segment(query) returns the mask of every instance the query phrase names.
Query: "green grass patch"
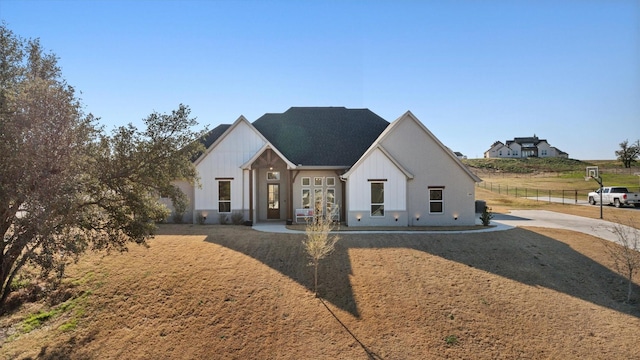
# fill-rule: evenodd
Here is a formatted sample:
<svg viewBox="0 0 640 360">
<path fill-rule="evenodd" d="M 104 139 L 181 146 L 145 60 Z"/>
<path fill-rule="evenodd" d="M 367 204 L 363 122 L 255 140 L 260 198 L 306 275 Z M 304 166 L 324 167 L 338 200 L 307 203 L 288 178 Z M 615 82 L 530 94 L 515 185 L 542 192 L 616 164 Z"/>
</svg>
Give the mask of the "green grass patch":
<svg viewBox="0 0 640 360">
<path fill-rule="evenodd" d="M 28 333 L 40 327 L 45 323 L 65 313 L 67 313 L 73 310 L 73 314 L 69 320 L 58 328 L 63 331 L 68 331 L 74 329 L 77 325 L 78 318 L 84 316 L 85 312 L 84 304 L 89 295 L 91 295 L 91 291 L 83 292 L 79 297 L 70 299 L 51 309 L 44 311 L 40 311 L 36 313 L 29 315 L 26 319 L 22 321 L 21 328 L 21 333 Z"/>
<path fill-rule="evenodd" d="M 77 322 L 78 322 L 77 318 L 72 318 L 67 322 L 60 326 L 58 329 L 62 331 L 68 331 L 75 330 L 77 326 Z"/>
<path fill-rule="evenodd" d="M 21 329 L 23 333 L 28 333 L 37 328 L 41 326 L 42 324 L 60 313 L 60 311 L 56 309 L 54 309 L 47 311 L 41 311 L 35 314 L 30 315 L 23 321 Z"/>
</svg>

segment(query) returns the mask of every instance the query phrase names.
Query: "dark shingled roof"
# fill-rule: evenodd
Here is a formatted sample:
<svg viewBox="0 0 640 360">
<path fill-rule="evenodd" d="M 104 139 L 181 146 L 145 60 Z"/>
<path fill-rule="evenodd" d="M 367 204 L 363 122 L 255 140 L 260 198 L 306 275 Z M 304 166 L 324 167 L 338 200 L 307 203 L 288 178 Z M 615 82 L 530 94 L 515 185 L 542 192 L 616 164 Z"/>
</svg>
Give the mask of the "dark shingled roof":
<svg viewBox="0 0 640 360">
<path fill-rule="evenodd" d="M 288 159 L 296 165 L 313 166 L 352 166 L 373 143 L 390 123 L 368 109 L 349 109 L 342 107 L 293 107 L 283 113 L 268 113 L 256 120 L 252 125 Z"/>
<path fill-rule="evenodd" d="M 232 126 L 228 124 L 221 124 L 208 132 L 201 140 L 202 144 L 207 148 L 209 148 L 228 128 Z"/>
</svg>

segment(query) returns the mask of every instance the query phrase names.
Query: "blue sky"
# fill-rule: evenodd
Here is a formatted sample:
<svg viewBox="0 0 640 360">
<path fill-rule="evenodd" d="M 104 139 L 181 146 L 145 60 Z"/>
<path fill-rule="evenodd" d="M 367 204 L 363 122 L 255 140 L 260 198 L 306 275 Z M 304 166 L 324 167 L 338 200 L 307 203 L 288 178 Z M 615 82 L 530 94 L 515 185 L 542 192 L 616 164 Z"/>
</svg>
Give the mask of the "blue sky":
<svg viewBox="0 0 640 360">
<path fill-rule="evenodd" d="M 613 159 L 621 141 L 640 139 L 640 0 L 494 1 L 276 1 L 71 1 L 1 0 L 0 17 L 18 36 L 40 39 L 43 46 L 57 54 L 66 80 L 80 91 L 87 112 L 95 114 L 108 129 L 129 123 L 142 127 L 142 119 L 153 111 L 168 112 L 184 102 L 201 124 L 211 127 L 235 121 L 242 114 L 252 122 L 265 113 L 283 112 L 292 106 L 345 106 L 351 108 L 367 108 L 391 122 L 410 109 L 445 145 L 472 158 L 481 157 L 494 141 L 536 135 L 569 154 L 571 158 L 583 160 Z"/>
</svg>

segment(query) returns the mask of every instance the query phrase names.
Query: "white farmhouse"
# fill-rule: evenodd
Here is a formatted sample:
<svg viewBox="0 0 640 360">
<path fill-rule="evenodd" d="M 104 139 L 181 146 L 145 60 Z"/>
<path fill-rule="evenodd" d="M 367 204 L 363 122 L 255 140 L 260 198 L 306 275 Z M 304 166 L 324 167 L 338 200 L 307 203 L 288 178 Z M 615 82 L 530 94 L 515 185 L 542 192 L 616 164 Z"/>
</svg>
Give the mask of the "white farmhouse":
<svg viewBox="0 0 640 360">
<path fill-rule="evenodd" d="M 553 147 L 544 139 L 540 139 L 535 135 L 532 137 L 517 137 L 504 143 L 500 141 L 495 141 L 492 145 L 484 154 L 484 158 L 516 158 L 539 157 L 553 157 L 568 158 L 568 154 L 555 147 Z"/>
<path fill-rule="evenodd" d="M 328 212 L 333 206 L 338 206 L 340 220 L 351 226 L 462 226 L 475 224 L 475 183 L 481 181 L 409 111 L 391 123 L 367 109 L 349 109 L 342 107 L 293 107 L 283 113 L 267 113 L 252 123 L 242 116 L 231 125 L 222 125 L 212 130 L 205 140 L 206 150 L 195 162 L 200 179 L 201 187 L 176 182 L 190 199 L 190 207 L 185 215 L 187 221 L 206 218 L 206 223 L 217 223 L 221 217 L 239 213 L 250 222 L 283 221 L 303 222 L 315 214 Z"/>
</svg>

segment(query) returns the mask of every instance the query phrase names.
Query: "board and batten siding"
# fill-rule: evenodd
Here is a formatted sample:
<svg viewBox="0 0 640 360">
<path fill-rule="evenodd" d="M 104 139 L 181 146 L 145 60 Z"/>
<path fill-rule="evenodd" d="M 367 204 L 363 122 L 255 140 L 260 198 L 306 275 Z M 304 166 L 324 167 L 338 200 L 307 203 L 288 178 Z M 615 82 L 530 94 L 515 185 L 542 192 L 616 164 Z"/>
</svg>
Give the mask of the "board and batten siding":
<svg viewBox="0 0 640 360">
<path fill-rule="evenodd" d="M 240 169 L 242 165 L 255 155 L 265 144 L 264 140 L 246 121 L 239 121 L 205 157 L 196 167 L 200 178 L 201 188 L 195 188 L 195 213 L 204 211 L 209 213 L 207 222 L 218 222 L 218 182 L 215 178 L 223 178 L 231 180 L 231 211 L 248 210 L 249 198 L 249 186 L 248 181 L 250 172 Z"/>
<path fill-rule="evenodd" d="M 449 150 L 439 144 L 434 135 L 408 115 L 404 116 L 388 135 L 382 139 L 381 144 L 386 151 L 400 164 L 415 177 L 407 183 L 408 201 L 407 208 L 410 217 L 409 226 L 459 226 L 475 224 L 475 181 L 465 170 L 462 165 Z M 444 201 L 444 213 L 429 214 L 429 187 L 444 187 L 443 195 Z"/>
<path fill-rule="evenodd" d="M 347 200 L 348 207 L 347 222 L 349 226 L 407 226 L 407 214 L 406 210 L 407 196 L 406 191 L 407 177 L 380 149 L 375 149 L 358 167 L 349 177 L 347 183 Z M 371 189 L 370 184 L 372 179 L 384 179 L 384 216 L 378 217 L 372 217 L 370 213 L 371 209 Z"/>
</svg>

